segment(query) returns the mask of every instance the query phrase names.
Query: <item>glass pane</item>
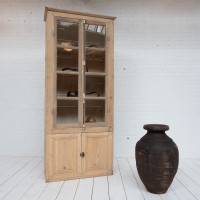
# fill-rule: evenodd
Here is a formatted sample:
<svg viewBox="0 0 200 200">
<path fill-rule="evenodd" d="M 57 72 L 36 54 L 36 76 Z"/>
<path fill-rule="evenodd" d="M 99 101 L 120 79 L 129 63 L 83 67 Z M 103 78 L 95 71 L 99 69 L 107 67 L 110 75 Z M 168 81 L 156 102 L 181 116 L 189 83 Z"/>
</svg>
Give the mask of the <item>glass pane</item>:
<svg viewBox="0 0 200 200">
<path fill-rule="evenodd" d="M 86 100 L 85 105 L 85 123 L 92 123 L 105 122 L 105 100 Z"/>
<path fill-rule="evenodd" d="M 73 72 L 77 72 L 78 70 L 78 30 L 79 24 L 70 22 L 58 20 L 57 23 L 57 70 L 60 71 L 64 71 L 68 72 L 72 71 Z"/>
<path fill-rule="evenodd" d="M 104 73 L 105 71 L 105 52 L 97 52 L 97 51 L 93 54 L 91 54 L 92 50 L 88 50 L 87 48 L 86 53 L 87 53 L 86 56 L 86 72 L 100 72 Z"/>
<path fill-rule="evenodd" d="M 58 100 L 57 103 L 57 118 L 56 120 L 57 124 L 71 124 L 78 123 L 78 100 Z"/>
<path fill-rule="evenodd" d="M 68 46 L 78 46 L 78 24 L 76 23 L 70 22 L 59 20 L 57 22 L 57 42 L 58 44 L 62 44 Z"/>
<path fill-rule="evenodd" d="M 58 48 L 57 55 L 57 71 L 74 72 L 78 72 L 78 50 L 74 50 L 70 52 L 68 52 L 61 48 Z"/>
<path fill-rule="evenodd" d="M 89 23 L 87 27 L 88 31 L 95 31 L 97 27 L 96 25 L 89 25 Z"/>
<path fill-rule="evenodd" d="M 63 21 L 65 20 L 57 20 L 57 89 L 57 111 L 56 124 L 77 124 L 79 121 L 79 111 L 78 107 L 79 103 L 78 96 L 78 81 L 79 77 L 78 58 L 79 51 L 78 44 L 78 37 L 79 25 L 78 23 Z"/>
<path fill-rule="evenodd" d="M 76 75 L 58 75 L 57 78 L 57 96 L 60 97 L 58 96 L 73 97 L 77 97 L 78 95 L 78 76 Z"/>
<path fill-rule="evenodd" d="M 102 33 L 104 26 L 97 26 L 97 31 L 98 33 Z M 105 33 L 104 32 L 104 34 L 105 34 Z"/>
<path fill-rule="evenodd" d="M 101 25 L 91 24 L 85 24 L 85 29 L 86 45 L 85 43 L 86 47 L 87 47 L 105 48 L 105 31 L 102 30 L 105 29 L 105 26 Z"/>
<path fill-rule="evenodd" d="M 106 31 L 105 33 L 106 27 L 103 25 L 94 24 L 86 23 L 85 26 L 85 58 L 86 62 L 85 73 L 85 107 L 84 112 L 85 110 L 85 115 L 84 119 L 86 124 L 97 123 L 105 123 L 105 112 L 106 98 L 101 98 L 106 96 L 106 73 L 105 75 L 106 69 L 106 64 L 105 60 L 106 50 Z"/>
<path fill-rule="evenodd" d="M 86 60 L 86 68 L 87 72 L 105 72 L 105 48 L 106 44 L 105 40 L 106 36 L 105 30 L 106 30 L 104 25 L 90 24 L 85 24 L 85 44 L 86 50 L 85 48 L 86 54 L 85 52 Z"/>
<path fill-rule="evenodd" d="M 86 76 L 86 97 L 105 97 L 105 77 L 99 76 Z"/>
</svg>

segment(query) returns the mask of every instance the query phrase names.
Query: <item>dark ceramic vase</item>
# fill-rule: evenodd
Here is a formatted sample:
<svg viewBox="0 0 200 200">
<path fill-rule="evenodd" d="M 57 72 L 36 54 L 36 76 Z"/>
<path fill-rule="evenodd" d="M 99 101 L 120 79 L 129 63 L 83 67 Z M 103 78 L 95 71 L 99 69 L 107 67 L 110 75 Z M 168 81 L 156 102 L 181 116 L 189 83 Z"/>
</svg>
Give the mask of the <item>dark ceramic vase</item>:
<svg viewBox="0 0 200 200">
<path fill-rule="evenodd" d="M 165 193 L 168 189 L 171 184 L 176 173 L 178 168 L 179 158 L 179 154 L 177 146 L 170 137 L 166 135 L 165 131 L 169 130 L 169 126 L 165 125 L 157 124 L 148 124 L 143 127 L 148 132 L 137 142 L 135 152 L 137 170 L 140 177 L 147 190 L 152 193 L 159 194 Z"/>
</svg>

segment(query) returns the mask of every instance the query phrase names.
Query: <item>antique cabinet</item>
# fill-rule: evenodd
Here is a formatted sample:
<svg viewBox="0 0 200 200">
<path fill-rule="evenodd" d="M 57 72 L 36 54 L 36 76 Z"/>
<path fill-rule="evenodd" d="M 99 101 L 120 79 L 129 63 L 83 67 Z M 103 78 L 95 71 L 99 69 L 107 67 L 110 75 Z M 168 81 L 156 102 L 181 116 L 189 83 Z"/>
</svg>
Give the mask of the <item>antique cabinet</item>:
<svg viewBox="0 0 200 200">
<path fill-rule="evenodd" d="M 114 79 L 113 70 L 114 59 L 113 52 L 113 39 L 114 17 L 103 16 L 85 13 L 67 11 L 49 8 L 45 8 L 46 35 L 46 60 L 45 97 L 45 175 L 47 181 L 55 181 L 79 178 L 108 175 L 113 173 L 112 165 L 113 161 L 113 86 Z"/>
</svg>

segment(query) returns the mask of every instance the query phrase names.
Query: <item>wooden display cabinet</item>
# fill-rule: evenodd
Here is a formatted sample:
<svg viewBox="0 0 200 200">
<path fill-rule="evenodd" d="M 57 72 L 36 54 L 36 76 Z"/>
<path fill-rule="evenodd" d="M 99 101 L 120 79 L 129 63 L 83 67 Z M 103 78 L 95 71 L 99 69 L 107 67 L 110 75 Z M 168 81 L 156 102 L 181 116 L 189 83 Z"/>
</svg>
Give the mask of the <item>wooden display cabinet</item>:
<svg viewBox="0 0 200 200">
<path fill-rule="evenodd" d="M 56 181 L 79 178 L 107 175 L 113 174 L 113 84 L 114 80 L 113 69 L 113 39 L 114 17 L 104 16 L 46 8 L 45 10 L 46 32 L 46 79 L 45 112 L 45 173 L 47 181 Z"/>
</svg>

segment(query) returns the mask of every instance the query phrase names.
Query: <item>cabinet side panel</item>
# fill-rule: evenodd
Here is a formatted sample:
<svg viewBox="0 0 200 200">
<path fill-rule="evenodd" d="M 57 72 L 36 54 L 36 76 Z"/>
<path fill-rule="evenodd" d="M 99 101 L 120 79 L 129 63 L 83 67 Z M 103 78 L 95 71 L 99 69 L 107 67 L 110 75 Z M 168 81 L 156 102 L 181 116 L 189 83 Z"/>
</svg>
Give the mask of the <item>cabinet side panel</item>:
<svg viewBox="0 0 200 200">
<path fill-rule="evenodd" d="M 113 141 L 114 143 L 113 138 L 113 132 L 109 132 L 108 134 L 107 141 L 108 145 L 107 143 L 108 149 L 107 156 L 108 170 L 109 171 L 113 174 L 113 155 L 114 157 L 113 152 Z"/>
<path fill-rule="evenodd" d="M 114 125 L 113 127 L 114 115 L 114 21 L 110 21 L 108 24 L 108 33 L 107 38 L 108 58 L 109 59 L 107 64 L 108 66 L 108 108 L 109 111 L 108 116 L 109 114 L 108 119 L 109 131 L 113 131 Z"/>
<path fill-rule="evenodd" d="M 49 160 L 50 154 L 49 144 L 47 136 L 50 135 L 53 127 L 53 66 L 54 60 L 53 62 L 54 56 L 54 51 L 53 53 L 54 46 L 53 33 L 54 19 L 52 14 L 51 13 L 47 13 L 46 28 L 46 51 L 45 64 L 46 62 L 45 71 L 45 171 L 46 179 L 48 179 L 50 170 L 49 168 L 50 168 Z"/>
</svg>

